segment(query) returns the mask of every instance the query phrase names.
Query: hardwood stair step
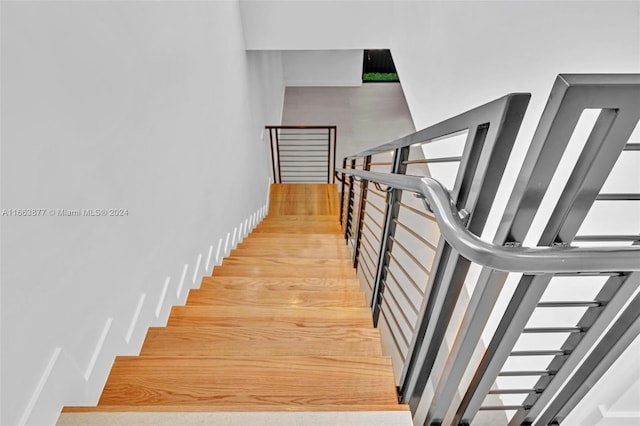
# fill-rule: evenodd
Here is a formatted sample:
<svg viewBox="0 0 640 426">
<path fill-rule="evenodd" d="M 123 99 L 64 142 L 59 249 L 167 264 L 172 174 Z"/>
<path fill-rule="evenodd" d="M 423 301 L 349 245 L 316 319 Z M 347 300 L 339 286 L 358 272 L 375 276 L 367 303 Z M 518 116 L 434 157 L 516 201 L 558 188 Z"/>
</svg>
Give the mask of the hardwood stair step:
<svg viewBox="0 0 640 426">
<path fill-rule="evenodd" d="M 249 412 L 257 405 L 320 405 L 395 404 L 397 400 L 394 377 L 391 371 L 391 359 L 384 357 L 302 357 L 290 356 L 268 357 L 117 357 L 98 404 L 99 406 L 110 405 L 231 405 L 244 406 Z"/>
<path fill-rule="evenodd" d="M 230 257 L 274 257 L 281 256 L 285 258 L 309 258 L 332 259 L 350 259 L 350 253 L 346 246 L 322 246 L 318 247 L 300 246 L 285 246 L 276 244 L 262 245 L 257 245 L 248 244 L 242 245 L 230 252 Z"/>
<path fill-rule="evenodd" d="M 353 270 L 348 271 L 334 268 L 328 268 L 321 266 L 311 266 L 302 268 L 267 266 L 258 266 L 228 265 L 214 269 L 214 276 L 241 276 L 268 277 L 272 278 L 277 277 L 302 278 L 312 277 L 319 278 L 353 278 L 356 276 Z"/>
<path fill-rule="evenodd" d="M 208 306 L 177 306 L 172 309 L 168 322 L 168 326 L 230 326 L 259 327 L 268 324 L 273 328 L 292 327 L 372 327 L 371 313 L 369 308 L 338 308 L 316 307 L 271 307 L 239 306 L 235 307 L 227 306 L 210 305 Z"/>
<path fill-rule="evenodd" d="M 270 327 L 199 327 L 182 327 L 150 328 L 148 332 L 140 354 L 144 356 L 154 355 L 171 356 L 290 356 L 329 356 L 333 355 L 352 356 L 382 356 L 379 330 L 371 328 L 336 328 L 316 329 L 312 328 L 282 329 Z"/>
<path fill-rule="evenodd" d="M 318 243 L 341 243 L 342 245 L 346 245 L 346 241 L 342 232 L 338 233 L 330 234 L 315 233 L 295 234 L 291 234 L 287 232 L 257 233 L 251 233 L 244 241 L 248 239 L 253 240 L 261 240 L 261 239 L 270 241 L 277 240 L 282 240 L 282 242 L 297 242 L 301 244 Z"/>
<path fill-rule="evenodd" d="M 287 291 L 259 290 L 233 290 L 204 288 L 190 291 L 186 304 L 190 306 L 201 305 L 254 306 L 290 306 L 313 307 L 367 307 L 363 293 L 351 291 L 347 292 L 325 291 L 297 291 L 293 290 Z"/>
<path fill-rule="evenodd" d="M 340 208 L 339 195 L 336 184 L 307 184 L 301 185 L 273 184 L 270 189 L 270 199 L 269 216 L 294 215 L 331 215 L 337 218 Z"/>
<path fill-rule="evenodd" d="M 272 277 L 293 277 L 342 278 L 354 278 L 356 273 L 351 262 L 347 260 L 325 259 L 300 259 L 244 257 L 231 257 L 224 260 L 222 265 L 215 268 L 213 274 L 216 276 L 249 276 Z"/>
<path fill-rule="evenodd" d="M 172 405 L 168 406 L 156 405 L 101 405 L 99 406 L 65 406 L 61 412 L 66 413 L 116 412 L 218 412 L 222 411 L 231 412 L 246 411 L 246 407 L 242 406 L 230 405 L 226 406 L 222 405 L 213 406 L 205 405 Z M 385 405 L 370 405 L 356 404 L 350 405 L 340 404 L 332 405 L 328 404 L 324 405 L 264 405 L 256 404 L 251 411 L 285 411 L 290 412 L 313 411 L 321 412 L 332 411 L 409 411 L 409 406 L 405 404 L 396 404 Z M 114 426 L 114 424 L 109 424 L 109 426 Z"/>
<path fill-rule="evenodd" d="M 299 234 L 297 233 L 306 234 L 312 233 L 315 234 L 339 234 L 342 229 L 340 225 L 336 223 L 311 223 L 295 225 L 291 223 L 275 223 L 271 224 L 262 224 L 254 229 L 251 233 L 280 233 L 285 232 Z"/>
<path fill-rule="evenodd" d="M 300 268 L 322 266 L 320 267 L 331 268 L 344 269 L 348 271 L 353 271 L 353 264 L 351 260 L 347 259 L 315 259 L 276 257 L 272 257 L 262 256 L 258 258 L 254 257 L 233 256 L 224 259 L 221 266 L 249 266 L 286 267 Z"/>
<path fill-rule="evenodd" d="M 267 215 L 261 223 L 277 222 L 275 223 L 284 222 L 321 222 L 340 223 L 339 218 L 333 215 L 279 215 L 281 216 Z"/>
<path fill-rule="evenodd" d="M 327 216 L 287 216 L 267 217 L 257 225 L 260 227 L 277 226 L 286 225 L 296 227 L 300 227 L 320 225 L 334 225 L 340 227 L 341 223 L 337 217 Z"/>
<path fill-rule="evenodd" d="M 214 275 L 209 277 L 202 277 L 201 289 L 218 289 L 222 288 L 230 290 L 262 290 L 283 291 L 287 290 L 298 291 L 360 291 L 360 284 L 358 278 L 315 278 L 311 277 L 301 278 L 273 277 L 242 277 L 226 276 L 222 277 Z"/>
</svg>

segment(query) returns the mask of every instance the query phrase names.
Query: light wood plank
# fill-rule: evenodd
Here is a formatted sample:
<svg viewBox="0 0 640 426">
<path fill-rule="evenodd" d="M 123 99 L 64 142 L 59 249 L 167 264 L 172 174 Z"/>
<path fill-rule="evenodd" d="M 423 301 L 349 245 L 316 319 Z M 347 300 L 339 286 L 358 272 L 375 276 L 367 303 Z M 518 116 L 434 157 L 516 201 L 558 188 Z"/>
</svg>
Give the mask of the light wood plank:
<svg viewBox="0 0 640 426">
<path fill-rule="evenodd" d="M 283 232 L 299 234 L 307 234 L 311 233 L 316 234 L 339 234 L 342 229 L 340 225 L 336 223 L 309 223 L 302 225 L 303 224 L 281 223 L 273 223 L 271 224 L 266 224 L 258 226 L 253 232 L 256 233 L 283 233 Z"/>
<path fill-rule="evenodd" d="M 338 216 L 340 205 L 337 188 L 336 184 L 273 184 L 270 189 L 270 201 L 269 214 L 274 216 L 289 215 L 329 215 Z"/>
<path fill-rule="evenodd" d="M 63 408 L 62 412 L 66 413 L 99 412 L 215 412 L 222 411 L 231 412 L 246 411 L 246 407 L 233 405 L 218 405 L 214 406 L 206 405 L 170 405 L 165 406 L 159 405 L 104 405 L 100 406 L 67 406 Z M 348 405 L 343 404 L 337 405 L 332 405 L 328 404 L 322 405 L 263 405 L 257 404 L 253 406 L 252 411 L 316 411 L 320 412 L 329 411 L 409 411 L 409 406 L 405 404 L 375 405 L 364 405 L 360 404 Z"/>
<path fill-rule="evenodd" d="M 282 329 L 267 327 L 182 327 L 150 328 L 141 351 L 140 355 L 185 356 L 328 356 L 334 355 L 351 356 L 382 356 L 379 331 L 372 328 L 334 328 L 318 329 L 314 328 Z"/>
<path fill-rule="evenodd" d="M 327 268 L 343 269 L 349 271 L 354 269 L 350 260 L 344 259 L 305 259 L 278 257 L 258 257 L 260 258 L 248 257 L 234 256 L 224 259 L 222 266 L 248 266 L 255 267 L 259 266 L 283 268 L 301 268 L 321 266 Z"/>
<path fill-rule="evenodd" d="M 274 258 L 250 258 L 232 257 L 224 260 L 221 266 L 214 268 L 213 276 L 242 276 L 271 277 L 305 277 L 328 278 L 352 278 L 356 277 L 356 273 L 351 262 L 346 260 L 326 259 L 296 259 Z"/>
<path fill-rule="evenodd" d="M 261 245 L 254 245 L 249 244 L 240 246 L 232 251 L 230 257 L 275 257 L 280 256 L 286 258 L 309 258 L 332 259 L 350 259 L 350 254 L 346 246 L 338 246 L 332 247 L 328 246 L 320 247 L 297 246 Z"/>
<path fill-rule="evenodd" d="M 98 405 L 209 405 L 214 406 L 218 404 L 244 406 L 250 412 L 255 405 L 318 405 L 393 404 L 397 399 L 390 359 L 385 357 L 312 357 L 281 356 L 271 357 L 117 357 Z"/>
<path fill-rule="evenodd" d="M 208 288 L 217 289 L 222 288 L 232 290 L 256 290 L 261 289 L 277 291 L 289 290 L 296 291 L 360 291 L 360 284 L 357 278 L 344 279 L 336 278 L 318 278 L 310 277 L 298 278 L 276 277 L 257 277 L 211 276 L 202 278 L 201 289 Z"/>
<path fill-rule="evenodd" d="M 261 223 L 278 222 L 332 222 L 339 223 L 339 219 L 334 215 L 293 215 L 279 216 L 269 215 L 265 217 Z"/>
<path fill-rule="evenodd" d="M 307 267 L 299 269 L 263 266 L 250 267 L 240 266 L 226 266 L 214 269 L 214 275 L 219 276 L 244 276 L 267 277 L 283 277 L 304 278 L 308 277 L 325 278 L 353 278 L 356 274 L 352 271 L 329 269 L 321 266 Z"/>
<path fill-rule="evenodd" d="M 259 327 L 268 324 L 274 328 L 281 327 L 368 327 L 372 327 L 371 311 L 366 308 L 285 307 L 287 308 L 240 306 L 235 307 L 212 305 L 208 306 L 198 306 L 174 307 L 168 321 L 169 326 L 185 325 L 190 326 L 232 326 Z"/>
<path fill-rule="evenodd" d="M 248 306 L 279 306 L 284 307 L 288 306 L 309 307 L 366 307 L 365 297 L 362 292 L 299 291 L 248 290 L 210 289 L 190 290 L 186 305 L 190 306 L 205 305 Z"/>
<path fill-rule="evenodd" d="M 268 241 L 277 241 L 283 243 L 296 243 L 300 245 L 319 244 L 333 244 L 346 245 L 346 241 L 341 233 L 329 234 L 306 233 L 304 234 L 294 234 L 287 232 L 283 232 L 263 233 L 255 232 L 250 234 L 250 239 L 246 239 L 242 242 L 249 241 L 261 242 Z"/>
</svg>

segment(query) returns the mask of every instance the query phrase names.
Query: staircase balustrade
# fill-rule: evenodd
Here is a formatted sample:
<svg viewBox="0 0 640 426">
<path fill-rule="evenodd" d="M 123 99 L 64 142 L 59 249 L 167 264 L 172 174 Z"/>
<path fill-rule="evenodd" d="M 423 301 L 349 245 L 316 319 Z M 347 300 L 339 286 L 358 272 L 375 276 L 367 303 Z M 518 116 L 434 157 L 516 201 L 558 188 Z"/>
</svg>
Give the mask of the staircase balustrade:
<svg viewBox="0 0 640 426">
<path fill-rule="evenodd" d="M 416 425 L 469 424 L 482 420 L 493 424 L 557 424 L 564 419 L 599 378 L 639 334 L 640 251 L 638 229 L 595 233 L 587 226 L 607 203 L 639 203 L 640 195 L 611 187 L 608 175 L 638 159 L 638 144 L 628 141 L 640 118 L 640 75 L 558 75 L 504 212 L 495 212 L 494 200 L 531 95 L 513 93 L 400 139 L 345 158 L 336 173 L 343 186 L 340 220 L 358 273 L 370 303 L 375 324 L 380 328 L 395 364 L 400 401 L 410 404 Z M 488 226 L 489 214 L 503 217 L 494 229 Z M 568 318 L 563 324 L 546 323 L 539 318 L 555 321 Z M 582 121 L 590 113 L 594 122 Z M 575 157 L 569 167 L 564 160 Z"/>
</svg>

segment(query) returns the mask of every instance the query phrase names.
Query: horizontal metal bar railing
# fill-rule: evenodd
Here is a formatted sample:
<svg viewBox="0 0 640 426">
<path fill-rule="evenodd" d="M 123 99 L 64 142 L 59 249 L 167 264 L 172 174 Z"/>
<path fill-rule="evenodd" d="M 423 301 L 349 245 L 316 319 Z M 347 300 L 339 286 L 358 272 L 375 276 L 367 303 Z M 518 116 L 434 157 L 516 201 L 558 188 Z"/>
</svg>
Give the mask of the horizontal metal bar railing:
<svg viewBox="0 0 640 426">
<path fill-rule="evenodd" d="M 579 365 L 637 289 L 640 266 L 640 236 L 635 228 L 592 226 L 593 217 L 585 219 L 593 204 L 600 209 L 615 205 L 636 207 L 640 191 L 627 185 L 602 191 L 605 180 L 612 170 L 621 151 L 639 151 L 640 145 L 629 138 L 640 113 L 640 75 L 559 75 L 555 83 L 497 230 L 484 229 L 528 100 L 527 94 L 512 94 L 402 138 L 345 158 L 343 168 L 359 169 L 342 175 L 343 180 L 355 183 L 350 193 L 356 204 L 359 187 L 368 187 L 376 196 L 377 208 L 385 198 L 384 227 L 374 221 L 382 212 L 366 203 L 346 218 L 352 223 L 364 216 L 376 236 L 382 230 L 372 306 L 374 322 L 388 339 L 388 351 L 394 360 L 400 401 L 410 404 L 416 424 L 433 426 L 443 424 L 470 424 L 481 409 L 484 422 L 514 426 L 536 422 L 551 401 L 565 404 L 560 413 L 549 415 L 559 420 L 574 406 L 555 397 Z M 553 174 L 575 134 L 591 129 L 581 150 L 565 183 Z M 532 244 L 539 229 L 529 232 L 549 186 L 565 185 L 557 202 L 552 194 L 545 202 L 556 203 L 541 236 Z M 522 394 L 522 401 L 497 396 L 485 399 L 487 395 Z M 369 166 L 382 162 L 393 167 L 365 170 L 366 161 Z M 362 269 L 369 268 L 375 259 L 366 253 Z M 464 149 L 458 158 L 459 141 L 466 135 Z M 388 185 L 387 193 L 372 191 L 381 186 Z M 583 114 L 594 119 L 593 125 L 581 119 Z M 367 248 L 378 241 L 363 238 Z M 603 287 L 591 296 L 593 284 Z M 580 282 L 580 292 L 569 293 Z M 368 286 L 373 271 L 367 269 Z M 557 321 L 568 313 L 568 321 Z M 499 297 L 509 304 L 498 304 Z"/>
<path fill-rule="evenodd" d="M 336 164 L 336 138 L 337 130 L 336 126 L 311 126 L 307 125 L 289 126 L 266 126 L 271 150 L 273 177 L 275 183 L 334 183 L 334 172 Z"/>
<path fill-rule="evenodd" d="M 342 173 L 402 190 L 414 192 L 423 197 L 436 218 L 440 231 L 451 246 L 461 255 L 471 261 L 480 265 L 507 272 L 522 272 L 530 275 L 569 272 L 601 272 L 626 270 L 631 271 L 640 270 L 640 247 L 635 246 L 625 247 L 592 247 L 588 248 L 559 246 L 555 247 L 531 247 L 515 246 L 509 247 L 496 245 L 483 240 L 469 231 L 463 224 L 468 212 L 458 211 L 448 192 L 439 182 L 432 178 L 378 173 L 347 169 L 337 169 Z"/>
</svg>

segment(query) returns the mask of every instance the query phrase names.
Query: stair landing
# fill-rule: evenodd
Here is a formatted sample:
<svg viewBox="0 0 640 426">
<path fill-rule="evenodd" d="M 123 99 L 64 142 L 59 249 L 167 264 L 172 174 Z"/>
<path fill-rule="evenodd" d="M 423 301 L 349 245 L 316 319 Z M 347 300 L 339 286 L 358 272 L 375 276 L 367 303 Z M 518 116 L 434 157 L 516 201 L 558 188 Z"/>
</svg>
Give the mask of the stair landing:
<svg viewBox="0 0 640 426">
<path fill-rule="evenodd" d="M 139 356 L 117 357 L 96 407 L 65 407 L 58 425 L 91 424 L 237 424 L 308 424 L 319 425 L 352 424 L 411 425 L 411 417 L 407 406 L 398 404 L 391 359 L 382 356 L 379 332 L 372 327 L 371 312 L 360 289 L 338 220 L 339 201 L 335 185 L 278 185 L 271 187 L 270 215 L 215 269 L 212 277 L 205 277 L 199 290 L 191 290 L 185 306 L 173 308 L 166 328 L 150 328 Z"/>
</svg>

